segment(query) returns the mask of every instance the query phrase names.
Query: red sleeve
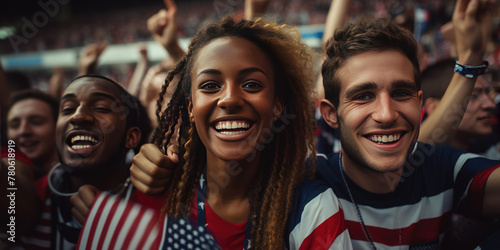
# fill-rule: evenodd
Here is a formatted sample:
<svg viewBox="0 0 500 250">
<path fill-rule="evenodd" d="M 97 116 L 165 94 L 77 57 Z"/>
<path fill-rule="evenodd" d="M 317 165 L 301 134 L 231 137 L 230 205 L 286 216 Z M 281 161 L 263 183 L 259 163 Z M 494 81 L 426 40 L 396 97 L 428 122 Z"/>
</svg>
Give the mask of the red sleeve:
<svg viewBox="0 0 500 250">
<path fill-rule="evenodd" d="M 34 167 L 30 160 L 28 159 L 26 155 L 23 154 L 20 150 L 16 150 L 15 153 L 15 159 L 18 160 L 19 160 L 27 164 L 28 165 L 34 170 Z M 0 158 L 7 158 L 8 156 L 8 147 L 6 146 L 2 146 L 1 149 L 0 154 Z"/>
<path fill-rule="evenodd" d="M 167 195 L 150 196 L 143 193 L 136 189 L 132 194 L 130 198 L 130 200 L 141 204 L 151 208 L 157 211 L 161 211 L 165 204 Z"/>
<path fill-rule="evenodd" d="M 36 190 L 38 195 L 42 201 L 45 201 L 46 197 L 47 199 L 48 187 L 48 174 L 45 175 L 37 180 L 36 179 L 35 186 Z"/>
<path fill-rule="evenodd" d="M 487 180 L 493 171 L 500 167 L 500 165 L 497 165 L 484 170 L 475 176 L 472 180 L 468 188 L 467 195 L 462 202 L 462 206 L 460 208 L 464 213 L 464 214 L 468 216 L 477 217 L 478 215 L 482 211 L 483 205 L 485 186 Z"/>
</svg>

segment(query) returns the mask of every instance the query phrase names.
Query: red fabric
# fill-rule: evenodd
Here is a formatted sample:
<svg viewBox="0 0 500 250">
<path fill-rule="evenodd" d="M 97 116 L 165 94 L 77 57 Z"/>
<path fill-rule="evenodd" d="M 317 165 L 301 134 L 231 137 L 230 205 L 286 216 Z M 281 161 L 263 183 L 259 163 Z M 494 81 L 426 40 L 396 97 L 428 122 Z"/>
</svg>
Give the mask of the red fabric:
<svg viewBox="0 0 500 250">
<path fill-rule="evenodd" d="M 111 223 L 112 218 L 113 218 L 112 216 L 108 216 L 106 219 L 105 224 L 102 231 L 105 232 L 107 232 Z M 103 238 L 100 238 L 97 246 L 97 249 L 103 249 L 103 245 L 104 243 L 105 237 L 101 237 Z M 117 208 L 119 204 L 118 202 L 115 202 L 112 207 L 110 211 L 116 211 Z M 93 207 L 95 203 L 96 198 L 93 205 L 91 206 Z"/>
<path fill-rule="evenodd" d="M 167 195 L 151 196 L 145 194 L 136 189 L 131 195 L 130 200 L 146 206 L 155 210 L 156 211 L 161 211 L 166 202 L 166 197 L 168 197 Z"/>
<path fill-rule="evenodd" d="M 300 247 L 301 250 L 314 249 L 328 249 L 332 245 L 336 238 L 346 230 L 346 224 L 344 220 L 344 214 L 341 208 L 339 211 L 329 218 L 322 223 L 322 224 L 315 228 L 313 232 L 305 238 Z"/>
<path fill-rule="evenodd" d="M 91 209 L 80 235 L 78 244 L 76 249 L 160 249 L 160 244 L 165 234 L 160 234 L 164 224 L 164 217 L 160 218 L 157 212 L 142 205 L 129 201 L 128 202 L 116 197 L 109 196 L 105 191 L 96 197 L 95 203 Z"/>
<path fill-rule="evenodd" d="M 423 242 L 430 242 L 439 240 L 439 236 L 447 228 L 450 214 L 449 212 L 439 217 L 421 220 L 405 228 L 401 228 L 401 242 L 399 242 L 400 229 L 389 229 L 370 226 L 366 226 L 374 242 L 382 242 L 389 246 L 408 245 Z M 352 240 L 357 240 L 366 241 L 366 237 L 359 222 L 346 220 L 348 230 Z M 430 229 L 438 229 L 436 230 L 428 230 Z"/>
<path fill-rule="evenodd" d="M 31 235 L 27 235 L 26 238 L 21 238 L 21 246 L 25 249 L 42 250 L 48 250 L 52 248 L 50 248 L 51 242 L 51 231 L 47 232 L 45 228 L 51 228 L 51 205 L 50 196 L 48 196 L 48 199 L 43 202 L 43 208 L 40 219 L 35 227 L 34 231 Z"/>
<path fill-rule="evenodd" d="M 313 134 L 315 136 L 319 136 L 321 134 L 322 130 L 320 126 L 318 125 L 317 124 L 316 129 Z"/>
<path fill-rule="evenodd" d="M 469 216 L 477 217 L 477 215 L 481 213 L 483 207 L 484 193 L 487 179 L 488 179 L 492 172 L 500 167 L 500 165 L 496 165 L 496 166 L 488 168 L 489 169 L 484 170 L 474 177 L 471 182 L 468 189 L 467 195 L 462 204 L 465 204 L 462 211 Z"/>
<path fill-rule="evenodd" d="M 49 193 L 48 180 L 48 174 L 36 180 L 35 185 L 38 196 L 40 197 L 41 201 L 45 201 Z"/>
<path fill-rule="evenodd" d="M 222 249 L 227 250 L 225 249 L 233 250 L 231 249 L 240 250 L 244 248 L 244 244 L 246 228 L 246 222 L 240 223 L 232 223 L 225 220 L 217 215 L 211 208 L 205 198 L 205 214 L 206 222 L 208 231 L 212 233 L 216 241 Z M 192 213 L 190 217 L 192 220 L 197 221 L 197 196 L 195 195 L 192 205 Z"/>
<path fill-rule="evenodd" d="M 26 155 L 23 154 L 20 150 L 16 150 L 15 153 L 15 159 L 23 162 L 28 165 L 34 170 L 34 166 L 33 165 Z M 0 154 L 0 158 L 8 158 L 8 147 L 6 146 L 2 146 L 1 149 Z"/>
<path fill-rule="evenodd" d="M 231 250 L 232 249 L 236 250 L 240 250 L 244 248 L 244 244 L 246 227 L 247 222 L 239 223 L 232 223 L 227 221 L 220 217 L 210 208 L 209 204 L 205 200 L 205 204 L 206 209 L 205 211 L 207 227 L 209 231 L 213 233 L 216 241 L 221 247 L 223 249 Z"/>
</svg>

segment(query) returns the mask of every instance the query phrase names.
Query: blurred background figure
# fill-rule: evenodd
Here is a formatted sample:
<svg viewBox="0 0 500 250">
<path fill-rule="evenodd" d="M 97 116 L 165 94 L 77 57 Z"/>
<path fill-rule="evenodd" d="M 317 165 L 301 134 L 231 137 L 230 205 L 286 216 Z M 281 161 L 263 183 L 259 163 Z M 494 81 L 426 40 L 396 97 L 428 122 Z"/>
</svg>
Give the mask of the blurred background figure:
<svg viewBox="0 0 500 250">
<path fill-rule="evenodd" d="M 17 92 L 12 97 L 8 111 L 7 120 L 7 138 L 15 142 L 18 150 L 25 154 L 34 165 L 36 178 L 39 178 L 48 173 L 52 167 L 59 162 L 56 148 L 55 127 L 57 121 L 59 106 L 59 100 L 52 96 L 39 90 L 33 89 L 30 89 Z"/>
</svg>

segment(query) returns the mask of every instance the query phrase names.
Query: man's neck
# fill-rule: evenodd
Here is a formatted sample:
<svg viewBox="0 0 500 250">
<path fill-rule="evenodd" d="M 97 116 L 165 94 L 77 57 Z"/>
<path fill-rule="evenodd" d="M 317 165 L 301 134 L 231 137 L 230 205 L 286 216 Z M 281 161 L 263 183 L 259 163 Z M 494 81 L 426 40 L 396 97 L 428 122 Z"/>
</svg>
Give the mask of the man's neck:
<svg viewBox="0 0 500 250">
<path fill-rule="evenodd" d="M 40 171 L 45 172 L 43 173 L 48 173 L 52 168 L 53 167 L 59 163 L 59 158 L 56 152 L 54 152 L 51 156 L 44 159 L 42 159 L 37 162 L 33 162 L 34 166 Z"/>
<path fill-rule="evenodd" d="M 342 162 L 344 173 L 355 183 L 360 187 L 365 190 L 374 193 L 380 193 L 378 194 L 388 193 L 394 191 L 400 181 L 403 169 L 401 168 L 396 171 L 390 172 L 378 172 L 368 168 L 360 165 L 359 163 L 351 162 L 344 157 L 343 157 Z"/>
<path fill-rule="evenodd" d="M 73 186 L 77 191 L 79 187 L 88 184 L 94 186 L 102 191 L 107 190 L 113 190 L 120 187 L 125 181 L 129 175 L 129 168 L 123 164 L 120 166 L 116 166 L 114 171 L 109 171 L 105 173 L 98 174 L 90 176 L 71 176 L 72 180 Z"/>
</svg>

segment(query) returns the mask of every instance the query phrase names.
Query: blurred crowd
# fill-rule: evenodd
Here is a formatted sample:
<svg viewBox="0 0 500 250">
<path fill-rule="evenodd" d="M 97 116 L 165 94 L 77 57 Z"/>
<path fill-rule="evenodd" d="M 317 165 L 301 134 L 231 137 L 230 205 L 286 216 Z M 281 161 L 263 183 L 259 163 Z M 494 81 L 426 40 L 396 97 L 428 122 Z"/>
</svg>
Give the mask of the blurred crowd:
<svg viewBox="0 0 500 250">
<path fill-rule="evenodd" d="M 105 41 L 111 44 L 120 44 L 151 40 L 151 36 L 146 29 L 145 20 L 161 7 L 160 2 L 158 5 L 148 6 L 138 6 L 132 9 L 116 11 L 84 13 L 76 11 L 72 14 L 66 14 L 51 19 L 48 25 L 41 28 L 39 33 L 27 43 L 19 46 L 19 53 L 80 47 L 93 42 Z M 353 18 L 363 14 L 368 14 L 380 17 L 387 17 L 396 18 L 410 27 L 413 26 L 414 13 L 415 7 L 421 7 L 428 11 L 427 24 L 427 30 L 430 32 L 451 19 L 454 1 L 448 0 L 431 1 L 417 0 L 408 1 L 388 0 L 371 1 L 367 0 L 356 0 L 351 2 L 348 11 Z M 225 14 L 237 12 L 241 18 L 243 10 L 243 1 L 202 0 L 198 1 L 180 1 L 178 5 L 180 22 L 179 27 L 179 37 L 192 37 L 201 24 Z M 324 24 L 330 4 L 327 0 L 302 1 L 296 0 L 276 0 L 269 4 L 266 16 L 274 19 L 281 23 L 296 25 Z M 16 52 L 8 39 L 2 39 L 0 43 L 0 54 L 10 54 Z M 19 25 L 17 32 L 22 24 L 19 20 L 13 20 L 12 25 Z M 32 13 L 26 13 L 27 18 Z"/>
<path fill-rule="evenodd" d="M 408 242 L 401 242 L 402 231 L 411 230 L 399 224 L 399 245 L 412 247 L 421 243 L 436 246 L 441 241 L 454 247 L 460 246 L 462 236 L 452 234 L 461 229 L 479 239 L 463 241 L 475 245 L 493 232 L 500 232 L 499 219 L 463 221 L 456 213 L 458 196 L 476 196 L 466 191 L 470 181 L 474 192 L 484 191 L 489 175 L 483 178 L 479 171 L 494 171 L 495 189 L 488 194 L 499 192 L 500 122 L 500 19 L 487 9 L 473 9 L 473 1 L 437 0 L 311 0 L 246 0 L 219 0 L 181 1 L 165 0 L 163 5 L 140 6 L 127 10 L 70 14 L 63 10 L 26 43 L 14 48 L 9 39 L 0 40 L 0 56 L 66 49 L 80 49 L 77 67 L 62 66 L 47 70 L 36 69 L 4 70 L 0 64 L 1 103 L 3 151 L 10 142 L 19 148 L 17 177 L 27 194 L 19 198 L 20 214 L 34 214 L 19 220 L 19 234 L 27 237 L 14 245 L 1 234 L 0 249 L 11 247 L 51 249 L 70 249 L 97 241 L 102 243 L 108 232 L 113 238 L 114 227 L 100 234 L 88 233 L 84 227 L 108 227 L 90 209 L 108 210 L 92 205 L 100 201 L 115 209 L 125 206 L 128 213 L 110 212 L 106 216 L 133 221 L 129 234 L 140 235 L 142 243 L 160 239 L 151 227 L 146 232 L 136 225 L 149 222 L 167 210 L 175 216 L 192 209 L 204 215 L 205 197 L 191 190 L 204 190 L 206 170 L 218 163 L 244 162 L 255 173 L 247 187 L 231 179 L 235 187 L 245 195 L 245 202 L 222 212 L 240 211 L 245 220 L 269 214 L 280 233 L 272 235 L 266 219 L 255 220 L 259 237 L 268 235 L 281 243 L 287 225 L 279 225 L 297 208 L 298 223 L 309 223 L 304 214 L 329 211 L 321 209 L 307 212 L 304 204 L 291 204 L 292 196 L 303 191 L 308 199 L 294 198 L 297 202 L 310 202 L 305 179 L 311 152 L 336 163 L 334 178 L 320 181 L 334 181 L 336 190 L 320 187 L 321 192 L 331 193 L 340 234 L 331 238 L 330 246 L 352 246 L 347 231 L 358 231 L 353 246 L 388 244 L 385 236 L 372 240 L 367 231 L 359 234 L 358 225 L 366 226 L 348 185 L 359 185 L 358 191 L 366 188 L 354 180 L 347 182 L 342 160 L 359 147 L 360 155 L 370 153 L 386 160 L 379 165 L 396 165 L 381 152 L 397 156 L 397 170 L 368 172 L 378 177 L 382 174 L 399 173 L 398 182 L 389 192 L 368 191 L 374 194 L 395 194 L 396 186 L 404 194 L 375 206 L 366 201 L 362 209 L 373 206 L 370 223 L 375 223 L 381 210 L 403 207 L 417 216 L 408 216 L 409 226 L 426 221 L 418 212 L 441 209 L 436 216 L 444 226 L 457 226 L 445 234 L 443 225 L 431 227 L 434 239 L 420 239 L 408 232 Z M 450 145 L 463 151 L 446 150 L 427 153 L 428 160 L 415 167 L 418 171 L 444 169 L 439 175 L 425 173 L 421 185 L 441 183 L 440 176 L 453 183 L 437 193 L 418 194 L 419 201 L 392 202 L 427 190 L 404 178 L 421 178 L 420 174 L 403 175 L 412 152 L 425 149 L 424 143 Z M 267 127 L 271 133 L 269 140 L 255 161 L 224 140 L 219 144 L 204 132 L 214 130 L 224 138 L 250 134 L 258 121 L 266 126 L 283 123 L 287 137 Z M 131 63 L 99 66 L 99 58 L 108 46 L 137 43 L 138 61 Z M 325 25 L 321 47 L 310 50 L 293 29 L 287 30 L 282 26 Z M 349 48 L 336 48 L 333 31 L 348 32 L 349 24 L 376 30 L 359 35 L 360 42 Z M 402 39 L 386 47 L 384 37 L 374 35 L 378 48 L 351 54 L 343 52 L 372 46 L 363 38 L 384 32 L 388 37 Z M 145 41 L 159 44 L 169 56 L 156 62 L 150 59 Z M 341 201 L 350 206 L 350 225 L 344 225 L 342 210 L 332 192 L 345 188 Z M 148 205 L 137 216 L 127 215 L 133 205 L 120 203 L 121 198 Z M 373 121 L 381 128 L 359 132 L 356 122 Z M 238 249 L 248 244 L 247 228 L 238 228 Z M 350 169 L 366 164 L 378 165 L 363 158 L 350 161 Z M 457 10 L 457 2 L 482 15 L 464 17 L 465 9 Z M 461 156 L 470 157 L 466 151 L 484 155 L 465 164 Z M 180 38 L 194 39 L 188 51 L 180 46 Z M 411 71 L 392 61 L 401 57 L 413 67 Z M 473 68 L 472 77 L 456 71 L 457 66 Z M 255 136 L 254 145 L 244 145 L 243 149 L 255 150 L 263 137 Z M 283 120 L 288 107 L 293 117 L 293 127 Z M 366 15 L 384 20 L 354 22 L 357 18 Z M 437 209 L 428 200 L 436 198 L 445 205 Z M 363 152 L 363 143 L 382 149 Z M 340 133 L 340 124 L 352 126 L 351 131 Z M 447 139 L 435 140 L 435 131 L 441 131 Z M 449 176 L 460 171 L 466 172 L 456 181 Z M 346 84 L 361 84 L 359 88 L 339 89 Z M 220 111 L 235 117 L 212 118 Z M 411 76 L 412 81 L 399 77 L 398 70 Z M 183 197 L 194 205 L 185 207 L 179 200 Z M 203 227 L 211 230 L 203 217 L 197 217 Z M 355 61 L 353 73 L 343 66 Z M 121 197 L 102 201 L 108 193 Z M 235 92 L 219 98 L 222 89 Z M 247 176 L 236 174 L 231 177 L 246 181 Z M 470 230 L 467 225 L 475 225 L 486 230 Z M 499 6 L 482 0 L 482 6 Z M 337 236 L 347 244 L 333 242 Z M 274 23 L 254 19 L 261 16 Z M 499 202 L 491 202 L 489 207 L 498 207 Z M 174 168 L 179 163 L 185 164 L 186 168 Z M 382 128 L 384 121 L 394 127 Z M 200 165 L 206 169 L 187 169 Z M 316 230 L 311 237 L 321 237 Z M 247 110 L 253 118 L 244 117 Z M 288 214 L 280 211 L 286 205 Z M 258 38 L 248 38 L 246 32 Z M 228 234 L 218 230 L 218 236 Z M 341 115 L 352 119 L 341 120 Z"/>
</svg>

